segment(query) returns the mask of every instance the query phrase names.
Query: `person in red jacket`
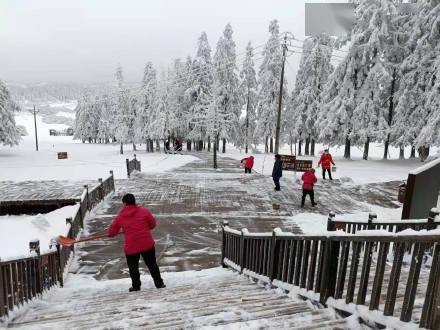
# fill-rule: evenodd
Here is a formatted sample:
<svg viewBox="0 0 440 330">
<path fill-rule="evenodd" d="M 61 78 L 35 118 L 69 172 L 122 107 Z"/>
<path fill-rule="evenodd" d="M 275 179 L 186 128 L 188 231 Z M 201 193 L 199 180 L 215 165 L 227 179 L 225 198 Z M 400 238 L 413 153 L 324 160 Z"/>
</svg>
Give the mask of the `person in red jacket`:
<svg viewBox="0 0 440 330">
<path fill-rule="evenodd" d="M 326 171 L 328 172 L 330 180 L 332 180 L 331 169 L 330 171 L 332 163 L 334 166 L 335 164 L 330 153 L 328 149 L 325 149 L 323 154 L 322 154 L 320 159 L 318 163 L 318 165 L 321 165 L 322 169 L 322 174 L 324 181 L 325 179 L 325 175 Z"/>
<path fill-rule="evenodd" d="M 132 282 L 132 286 L 128 291 L 139 291 L 141 287 L 139 268 L 139 261 L 141 254 L 149 270 L 155 284 L 156 288 L 164 288 L 166 287 L 161 277 L 160 271 L 156 261 L 155 252 L 155 242 L 150 231 L 156 227 L 156 221 L 152 214 L 145 208 L 137 206 L 134 195 L 132 194 L 127 194 L 123 196 L 122 201 L 124 206 L 120 211 L 118 215 L 113 221 L 108 230 L 108 237 L 114 237 L 122 230 L 125 239 L 124 246 L 124 250 L 130 275 Z"/>
<path fill-rule="evenodd" d="M 317 181 L 317 179 L 315 175 L 315 171 L 312 167 L 312 169 L 306 172 L 302 175 L 303 184 L 302 185 L 302 190 L 303 194 L 302 195 L 301 207 L 304 207 L 306 196 L 309 195 L 310 197 L 311 202 L 312 206 L 316 206 L 317 204 L 314 200 L 314 185 Z"/>
<path fill-rule="evenodd" d="M 251 173 L 254 163 L 254 157 L 252 156 L 245 158 L 241 160 L 241 163 L 244 163 L 245 171 L 245 173 Z"/>
</svg>

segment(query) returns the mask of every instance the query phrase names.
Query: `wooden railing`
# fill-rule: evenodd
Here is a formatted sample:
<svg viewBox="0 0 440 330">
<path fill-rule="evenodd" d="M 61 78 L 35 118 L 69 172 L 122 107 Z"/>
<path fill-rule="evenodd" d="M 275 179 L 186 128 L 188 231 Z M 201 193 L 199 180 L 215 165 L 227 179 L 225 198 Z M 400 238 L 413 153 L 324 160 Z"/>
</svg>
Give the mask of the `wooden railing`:
<svg viewBox="0 0 440 330">
<path fill-rule="evenodd" d="M 63 286 L 63 274 L 73 251 L 73 247 L 60 246 L 54 240 L 49 248 L 50 252 L 40 254 L 39 241 L 29 243 L 32 256 L 25 258 L 4 261 L 0 260 L 0 317 L 8 315 L 10 311 L 44 292 L 57 285 Z M 113 172 L 114 171 L 110 171 L 110 176 L 104 181 L 98 179 L 99 184 L 89 191 L 87 186 L 85 186 L 78 209 L 73 218 L 67 218 L 65 221 L 71 225 L 66 237 L 72 238 L 76 238 L 80 232 L 84 225 L 84 219 L 87 213 L 110 193 L 115 190 Z"/>
<path fill-rule="evenodd" d="M 440 235 L 409 235 L 392 234 L 385 236 L 375 236 L 340 234 L 336 233 L 332 236 L 293 235 L 277 229 L 270 233 L 250 233 L 245 229 L 238 231 L 225 226 L 222 233 L 222 264 L 228 266 L 282 288 L 284 284 L 301 289 L 307 297 L 318 295 L 320 304 L 325 304 L 331 301 L 339 302 L 338 309 L 345 310 L 339 306 L 353 303 L 360 305 L 368 305 L 369 310 L 380 310 L 384 316 L 398 316 L 402 322 L 414 321 L 412 316 L 421 270 L 429 272 L 429 279 L 426 286 L 417 297 L 417 304 L 422 297 L 423 306 L 419 322 L 420 327 L 432 329 L 440 329 Z M 430 248 L 433 253 L 431 267 L 423 266 L 425 251 Z M 388 259 L 392 264 L 391 270 L 386 268 Z M 410 260 L 408 267 L 403 260 Z M 384 284 L 385 273 L 389 277 Z M 402 301 L 400 301 L 402 292 L 404 292 Z M 373 282 L 368 281 L 373 275 Z M 357 276 L 360 269 L 360 277 Z"/>
<path fill-rule="evenodd" d="M 377 220 L 377 215 L 374 213 L 370 213 L 368 219 L 364 220 L 335 220 L 335 213 L 329 213 L 327 225 L 327 230 L 329 231 L 342 230 L 347 233 L 355 234 L 358 230 L 385 230 L 391 233 L 399 232 L 406 229 L 421 230 L 432 230 L 437 228 L 440 224 L 440 220 L 436 219 L 439 214 L 439 210 L 435 208 L 430 210 L 428 219 L 412 220 L 397 220 L 393 221 L 381 220 L 383 221 Z"/>
<path fill-rule="evenodd" d="M 130 160 L 127 157 L 126 161 L 127 175 L 129 178 L 131 174 L 133 171 L 141 171 L 141 162 L 136 159 L 136 154 L 134 154 L 134 159 Z"/>
</svg>

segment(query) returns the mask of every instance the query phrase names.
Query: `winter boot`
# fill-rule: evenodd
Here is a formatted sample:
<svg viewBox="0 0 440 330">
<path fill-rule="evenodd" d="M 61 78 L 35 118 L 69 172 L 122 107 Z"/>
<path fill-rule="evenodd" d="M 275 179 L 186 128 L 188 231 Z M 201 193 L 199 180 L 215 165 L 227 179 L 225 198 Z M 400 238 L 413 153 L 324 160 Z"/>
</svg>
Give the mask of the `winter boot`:
<svg viewBox="0 0 440 330">
<path fill-rule="evenodd" d="M 138 288 L 130 287 L 129 290 L 129 292 L 140 291 L 140 287 Z"/>
</svg>

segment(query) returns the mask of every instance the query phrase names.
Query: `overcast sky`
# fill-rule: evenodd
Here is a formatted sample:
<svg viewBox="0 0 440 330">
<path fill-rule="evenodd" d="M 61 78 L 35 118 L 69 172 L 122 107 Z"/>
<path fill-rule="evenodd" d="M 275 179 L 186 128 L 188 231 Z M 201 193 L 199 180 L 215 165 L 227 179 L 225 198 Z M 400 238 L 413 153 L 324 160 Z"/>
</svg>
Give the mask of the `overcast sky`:
<svg viewBox="0 0 440 330">
<path fill-rule="evenodd" d="M 206 31 L 213 53 L 218 39 L 227 23 L 231 24 L 234 31 L 234 39 L 237 45 L 237 53 L 242 53 L 249 39 L 256 46 L 264 43 L 268 37 L 268 24 L 273 19 L 278 19 L 281 31 L 289 31 L 299 38 L 304 38 L 304 1 L 293 0 L 106 0 L 0 0 L 0 79 L 10 82 L 32 83 L 39 82 L 78 82 L 85 83 L 113 81 L 115 68 L 119 63 L 123 66 L 125 78 L 129 81 L 140 81 L 144 65 L 148 61 L 152 61 L 157 69 L 166 68 L 174 58 L 184 58 L 195 53 L 197 40 L 202 31 Z M 296 69 L 300 55 L 290 56 L 287 72 L 290 77 Z"/>
</svg>

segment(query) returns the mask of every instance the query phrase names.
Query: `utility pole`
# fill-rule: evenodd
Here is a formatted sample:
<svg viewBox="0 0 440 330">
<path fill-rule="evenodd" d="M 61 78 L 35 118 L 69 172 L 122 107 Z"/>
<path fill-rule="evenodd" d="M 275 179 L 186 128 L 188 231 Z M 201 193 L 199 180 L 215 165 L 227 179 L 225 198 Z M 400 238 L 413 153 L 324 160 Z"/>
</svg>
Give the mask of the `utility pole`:
<svg viewBox="0 0 440 330">
<path fill-rule="evenodd" d="M 283 49 L 282 60 L 282 66 L 280 83 L 279 98 L 278 108 L 277 121 L 275 137 L 275 154 L 278 154 L 279 152 L 280 127 L 281 123 L 282 101 L 283 92 L 284 72 L 285 63 L 287 47 L 287 32 L 284 37 L 283 46 L 282 44 Z"/>
<path fill-rule="evenodd" d="M 36 108 L 34 104 L 33 111 L 31 109 L 31 115 L 33 112 L 34 120 L 35 136 L 36 151 L 38 151 L 39 150 L 38 143 L 37 125 L 36 122 L 36 113 L 39 113 L 36 110 Z"/>
</svg>

